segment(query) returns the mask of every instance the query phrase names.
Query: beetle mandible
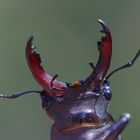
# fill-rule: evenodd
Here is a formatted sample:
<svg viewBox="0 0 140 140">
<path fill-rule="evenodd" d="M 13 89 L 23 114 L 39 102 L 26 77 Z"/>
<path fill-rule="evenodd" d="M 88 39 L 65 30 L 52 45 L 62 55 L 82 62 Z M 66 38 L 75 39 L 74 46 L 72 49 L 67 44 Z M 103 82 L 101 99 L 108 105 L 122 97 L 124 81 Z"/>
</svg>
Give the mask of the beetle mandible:
<svg viewBox="0 0 140 140">
<path fill-rule="evenodd" d="M 117 121 L 114 121 L 112 117 L 108 112 L 108 104 L 111 99 L 112 94 L 108 79 L 114 73 L 125 68 L 131 67 L 140 54 L 140 49 L 135 56 L 131 61 L 120 67 L 114 70 L 106 76 L 106 74 L 110 65 L 111 58 L 112 52 L 112 40 L 110 30 L 106 23 L 100 19 L 97 21 L 101 24 L 102 28 L 101 32 L 104 34 L 98 42 L 97 44 L 99 52 L 99 59 L 96 65 L 94 67 L 93 63 L 89 63 L 93 70 L 93 72 L 84 80 L 79 81 L 71 83 L 67 82 L 68 83 L 62 83 L 55 79 L 59 76 L 57 74 L 52 77 L 44 71 L 41 65 L 40 55 L 35 51 L 35 47 L 32 43 L 33 37 L 28 40 L 26 48 L 26 56 L 29 67 L 34 77 L 39 84 L 43 87 L 43 91 L 36 91 L 32 90 L 19 93 L 15 94 L 9 96 L 1 94 L 0 97 L 3 98 L 13 99 L 25 94 L 34 93 L 39 93 L 42 100 L 42 106 L 46 111 L 49 117 L 53 119 L 54 123 L 51 130 L 51 140 L 112 140 L 121 140 L 120 134 L 129 122 L 131 118 L 130 114 L 126 113 L 121 116 Z"/>
</svg>

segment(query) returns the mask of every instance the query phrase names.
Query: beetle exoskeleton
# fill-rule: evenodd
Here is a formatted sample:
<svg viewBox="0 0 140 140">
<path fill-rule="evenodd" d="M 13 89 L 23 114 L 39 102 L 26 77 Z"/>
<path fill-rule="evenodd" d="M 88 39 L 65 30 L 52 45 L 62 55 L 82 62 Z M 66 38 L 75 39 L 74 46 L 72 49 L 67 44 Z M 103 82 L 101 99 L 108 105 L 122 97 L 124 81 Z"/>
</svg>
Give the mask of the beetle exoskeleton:
<svg viewBox="0 0 140 140">
<path fill-rule="evenodd" d="M 133 64 L 140 54 L 140 49 L 135 56 L 131 61 L 120 67 L 116 69 L 106 76 L 108 70 L 110 65 L 112 52 L 112 40 L 110 30 L 106 23 L 103 20 L 99 19 L 99 23 L 101 24 L 102 28 L 101 32 L 104 34 L 98 42 L 97 44 L 99 52 L 99 58 L 97 63 L 94 67 L 93 63 L 89 63 L 93 70 L 91 74 L 84 80 L 78 81 L 72 83 L 68 82 L 64 83 L 57 80 L 58 75 L 52 76 L 45 72 L 41 65 L 41 59 L 39 54 L 35 52 L 35 47 L 32 43 L 33 37 L 31 37 L 27 43 L 26 50 L 26 56 L 29 67 L 36 81 L 40 84 L 43 89 L 42 91 L 35 91 L 33 90 L 11 95 L 12 96 L 0 95 L 1 98 L 8 98 L 12 99 L 26 94 L 33 93 L 39 93 L 41 97 L 42 101 L 42 106 L 46 111 L 49 116 L 53 119 L 54 123 L 52 127 L 51 134 L 51 140 L 72 140 L 70 139 L 77 140 L 121 140 L 120 134 L 126 126 L 132 117 L 127 113 L 122 115 L 117 121 L 114 121 L 112 117 L 108 112 L 108 104 L 111 99 L 112 95 L 111 89 L 108 80 L 111 75 L 120 70 L 132 66 Z"/>
</svg>

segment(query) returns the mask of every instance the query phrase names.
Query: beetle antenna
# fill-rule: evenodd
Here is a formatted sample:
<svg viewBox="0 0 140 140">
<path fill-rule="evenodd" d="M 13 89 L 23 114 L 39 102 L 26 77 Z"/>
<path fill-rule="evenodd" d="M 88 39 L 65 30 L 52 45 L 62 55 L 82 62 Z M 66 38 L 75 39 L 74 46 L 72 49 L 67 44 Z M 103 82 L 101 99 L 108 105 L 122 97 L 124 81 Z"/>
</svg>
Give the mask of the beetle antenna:
<svg viewBox="0 0 140 140">
<path fill-rule="evenodd" d="M 136 61 L 140 54 L 140 50 L 138 50 L 138 51 L 132 60 L 127 63 L 124 65 L 118 68 L 117 68 L 111 72 L 111 73 L 107 75 L 106 80 L 109 79 L 110 75 L 111 76 L 116 72 L 123 69 L 128 68 L 132 66 L 133 66 L 134 62 Z"/>
<path fill-rule="evenodd" d="M 0 94 L 0 98 L 13 99 L 14 99 L 23 95 L 30 94 L 30 93 L 34 93 L 41 94 L 41 91 L 31 90 L 32 91 L 27 91 L 23 92 L 10 95 L 6 95 Z"/>
</svg>

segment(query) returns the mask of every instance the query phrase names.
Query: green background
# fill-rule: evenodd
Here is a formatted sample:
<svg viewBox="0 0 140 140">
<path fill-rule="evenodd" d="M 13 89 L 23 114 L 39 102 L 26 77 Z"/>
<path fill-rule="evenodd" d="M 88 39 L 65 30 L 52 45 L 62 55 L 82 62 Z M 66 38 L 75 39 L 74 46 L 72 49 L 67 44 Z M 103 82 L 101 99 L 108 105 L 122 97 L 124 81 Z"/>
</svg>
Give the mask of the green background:
<svg viewBox="0 0 140 140">
<path fill-rule="evenodd" d="M 41 53 L 44 69 L 52 75 L 56 73 L 60 75 L 58 79 L 65 82 L 78 80 L 86 78 L 90 74 L 91 70 L 87 63 L 92 61 L 95 65 L 99 56 L 96 43 L 99 39 L 101 35 L 98 31 L 102 28 L 97 22 L 98 17 L 102 19 L 108 24 L 111 29 L 113 40 L 113 53 L 110 71 L 119 66 L 125 63 L 132 58 L 140 47 L 140 1 L 138 0 L 90 0 L 40 0 L 36 1 L 30 0 L 0 0 L 0 93 L 10 94 L 26 90 L 33 89 L 41 90 L 40 87 L 33 78 L 28 68 L 24 53 L 27 40 L 31 35 L 35 35 L 34 44 L 40 46 L 37 50 Z M 39 95 L 29 95 L 13 100 L 0 100 L 0 140 L 49 140 L 49 136 L 51 125 L 51 121 L 41 107 L 41 101 Z M 131 122 L 122 134 L 125 140 L 139 139 L 140 137 L 140 87 L 140 59 L 138 59 L 134 66 L 134 67 L 117 73 L 110 78 L 113 94 L 109 111 L 114 117 L 116 120 L 123 112 L 129 112 L 132 114 L 133 118 Z"/>
</svg>

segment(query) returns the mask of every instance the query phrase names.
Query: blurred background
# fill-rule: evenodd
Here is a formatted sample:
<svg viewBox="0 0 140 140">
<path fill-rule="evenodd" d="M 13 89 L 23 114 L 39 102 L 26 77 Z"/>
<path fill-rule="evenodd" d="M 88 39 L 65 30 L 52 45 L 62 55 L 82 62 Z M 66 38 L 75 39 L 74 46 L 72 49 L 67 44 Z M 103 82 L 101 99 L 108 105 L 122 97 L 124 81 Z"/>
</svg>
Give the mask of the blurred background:
<svg viewBox="0 0 140 140">
<path fill-rule="evenodd" d="M 1 0 L 0 3 L 0 78 L 0 92 L 10 95 L 10 94 L 22 91 L 33 89 L 40 90 L 41 88 L 36 82 L 32 76 L 27 65 L 24 52 L 27 41 L 31 35 L 35 35 L 34 44 L 38 45 L 37 51 L 41 53 L 43 68 L 52 75 L 57 73 L 60 75 L 58 79 L 65 82 L 85 79 L 92 71 L 88 64 L 90 62 L 96 63 L 99 55 L 96 43 L 102 35 L 98 31 L 102 28 L 97 21 L 98 18 L 103 19 L 109 26 L 111 30 L 113 39 L 113 53 L 110 71 L 127 62 L 135 55 L 140 46 L 140 1 L 136 0 L 116 0 L 118 1 L 108 0 L 104 1 L 98 0 L 42 0 L 38 1 L 30 0 Z M 14 100 L 0 100 L 0 139 L 5 140 L 32 140 L 49 140 L 50 130 L 52 122 L 41 108 L 41 101 L 39 95 L 28 95 Z M 131 122 L 122 134 L 125 140 L 140 139 L 140 77 L 140 57 L 132 68 L 123 70 L 113 75 L 110 80 L 113 96 L 109 110 L 109 111 L 116 120 L 123 112 L 129 112 L 133 117 Z"/>
</svg>

